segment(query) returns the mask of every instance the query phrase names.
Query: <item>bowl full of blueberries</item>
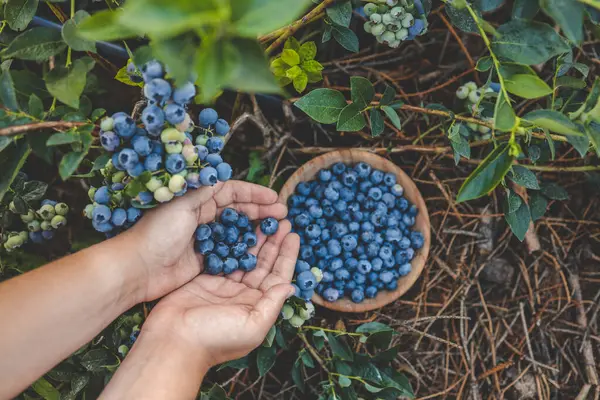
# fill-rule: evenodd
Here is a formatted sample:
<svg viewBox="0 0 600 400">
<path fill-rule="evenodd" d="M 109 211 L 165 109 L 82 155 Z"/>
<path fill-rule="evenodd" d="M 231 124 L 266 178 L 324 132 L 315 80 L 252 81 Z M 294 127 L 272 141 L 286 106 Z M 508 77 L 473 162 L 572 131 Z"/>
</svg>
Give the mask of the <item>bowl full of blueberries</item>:
<svg viewBox="0 0 600 400">
<path fill-rule="evenodd" d="M 370 152 L 352 149 L 330 152 L 309 161 L 296 171 L 287 181 L 280 192 L 279 201 L 288 206 L 288 218 L 292 225 L 292 230 L 300 236 L 301 247 L 295 273 L 295 284 L 303 292 L 314 290 L 313 302 L 329 309 L 345 312 L 364 312 L 380 308 L 398 299 L 416 282 L 426 262 L 430 246 L 430 223 L 425 201 L 411 178 L 394 163 Z M 302 269 L 309 269 L 317 273 L 319 279 L 302 279 L 304 275 Z"/>
</svg>

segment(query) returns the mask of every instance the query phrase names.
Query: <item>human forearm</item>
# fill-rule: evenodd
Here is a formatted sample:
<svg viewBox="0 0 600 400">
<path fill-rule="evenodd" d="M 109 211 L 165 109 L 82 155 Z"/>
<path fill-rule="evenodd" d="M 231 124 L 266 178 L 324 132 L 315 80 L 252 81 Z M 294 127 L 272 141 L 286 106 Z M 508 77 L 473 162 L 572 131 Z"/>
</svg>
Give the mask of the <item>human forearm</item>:
<svg viewBox="0 0 600 400">
<path fill-rule="evenodd" d="M 129 250 L 129 237 L 124 236 L 110 240 L 54 262 L 36 270 L 0 284 L 0 314 L 2 321 L 0 332 L 0 398 L 13 397 L 53 366 L 90 340 L 120 314 L 135 304 L 139 300 L 143 278 L 137 255 Z"/>
<path fill-rule="evenodd" d="M 160 400 L 168 398 L 172 400 L 195 399 L 204 376 L 210 367 L 209 357 L 199 349 L 176 337 L 170 337 L 143 331 L 130 352 L 111 380 L 100 398 L 106 400 L 131 399 Z"/>
</svg>

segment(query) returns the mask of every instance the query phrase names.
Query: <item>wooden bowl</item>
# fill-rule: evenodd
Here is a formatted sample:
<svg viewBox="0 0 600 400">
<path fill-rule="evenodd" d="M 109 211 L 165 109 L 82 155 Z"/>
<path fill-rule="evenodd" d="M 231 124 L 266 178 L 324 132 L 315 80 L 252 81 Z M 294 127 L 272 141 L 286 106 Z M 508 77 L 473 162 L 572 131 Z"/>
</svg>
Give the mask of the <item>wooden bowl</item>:
<svg viewBox="0 0 600 400">
<path fill-rule="evenodd" d="M 411 262 L 412 268 L 409 274 L 398 279 L 398 288 L 393 291 L 380 291 L 375 298 L 367 299 L 360 303 L 355 303 L 345 296 L 334 302 L 327 302 L 319 295 L 315 293 L 312 299 L 314 303 L 332 310 L 344 312 L 365 312 L 380 308 L 396 300 L 411 288 L 422 272 L 428 256 L 430 247 L 430 220 L 424 199 L 411 178 L 400 168 L 393 163 L 375 154 L 365 151 L 352 149 L 330 152 L 315 158 L 306 163 L 296 171 L 287 181 L 280 192 L 279 202 L 287 205 L 288 197 L 293 194 L 298 183 L 314 179 L 316 175 L 321 169 L 330 167 L 337 162 L 342 162 L 348 165 L 353 165 L 361 161 L 370 164 L 373 168 L 394 173 L 397 178 L 397 182 L 404 187 L 404 196 L 413 204 L 417 206 L 419 211 L 413 228 L 423 234 L 424 240 L 424 245 L 416 254 Z"/>
</svg>

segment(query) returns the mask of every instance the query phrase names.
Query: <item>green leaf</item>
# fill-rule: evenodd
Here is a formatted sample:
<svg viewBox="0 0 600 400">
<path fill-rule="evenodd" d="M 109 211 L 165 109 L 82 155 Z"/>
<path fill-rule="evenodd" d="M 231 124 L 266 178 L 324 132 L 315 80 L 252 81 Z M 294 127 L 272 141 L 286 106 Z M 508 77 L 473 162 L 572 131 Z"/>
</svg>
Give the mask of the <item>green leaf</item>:
<svg viewBox="0 0 600 400">
<path fill-rule="evenodd" d="M 557 184 L 555 183 L 547 183 L 542 185 L 541 189 L 541 193 L 548 198 L 554 200 L 568 200 L 569 196 L 566 190 Z"/>
<path fill-rule="evenodd" d="M 261 377 L 265 375 L 274 365 L 276 360 L 276 347 L 272 346 L 273 347 L 259 347 L 257 351 L 257 356 L 256 360 L 259 373 Z"/>
<path fill-rule="evenodd" d="M 455 164 L 458 165 L 461 157 L 466 157 L 464 158 L 470 159 L 471 153 L 471 149 L 468 140 L 463 136 L 459 134 L 452 138 L 450 142 L 452 148 L 454 152 L 454 156 Z"/>
<path fill-rule="evenodd" d="M 535 222 L 541 218 L 545 213 L 547 209 L 548 205 L 548 199 L 539 192 L 536 191 L 529 193 L 529 204 L 531 216 L 532 221 Z"/>
<path fill-rule="evenodd" d="M 495 128 L 502 131 L 511 131 L 517 122 L 515 113 L 512 107 L 505 97 L 502 91 L 501 91 L 498 96 L 495 107 L 494 122 Z"/>
<path fill-rule="evenodd" d="M 379 352 L 371 359 L 375 362 L 384 364 L 392 362 L 396 357 L 402 346 L 403 345 L 399 344 L 386 350 L 382 352 Z"/>
<path fill-rule="evenodd" d="M 302 45 L 299 50 L 298 53 L 302 62 L 310 61 L 314 59 L 317 53 L 317 49 L 316 45 L 314 41 L 310 41 L 303 44 Z"/>
<path fill-rule="evenodd" d="M 547 129 L 553 132 L 568 135 L 583 136 L 577 125 L 573 123 L 570 119 L 561 113 L 553 110 L 545 109 L 541 110 L 537 110 L 527 113 L 522 119 L 538 127 Z"/>
<path fill-rule="evenodd" d="M 585 157 L 589 149 L 590 143 L 590 139 L 586 136 L 573 136 L 569 135 L 568 137 L 567 135 L 567 141 L 575 148 L 582 158 Z"/>
<path fill-rule="evenodd" d="M 363 77 L 354 76 L 350 78 L 351 86 L 351 97 L 353 102 L 361 109 L 368 107 L 375 95 L 375 90 L 371 82 L 367 79 Z"/>
<path fill-rule="evenodd" d="M 12 144 L 12 139 L 8 137 L 4 136 L 0 136 L 0 152 L 6 148 L 11 142 Z"/>
<path fill-rule="evenodd" d="M 89 70 L 89 66 L 81 59 L 76 59 L 70 68 L 60 66 L 56 66 L 52 71 L 49 71 L 45 78 L 46 86 L 48 90 L 52 95 L 65 104 L 75 109 L 79 109 L 79 99 L 85 86 L 86 80 L 86 76 Z"/>
<path fill-rule="evenodd" d="M 152 52 L 154 56 L 168 66 L 169 70 L 169 75 L 175 79 L 176 86 L 183 84 L 189 81 L 190 77 L 194 75 L 194 61 L 197 55 L 198 47 L 195 35 L 190 33 L 172 38 L 166 38 L 162 40 L 153 40 L 151 43 Z"/>
<path fill-rule="evenodd" d="M 29 181 L 25 182 L 24 186 L 22 192 L 21 190 L 22 196 L 21 194 L 22 199 L 28 202 L 33 201 L 39 200 L 43 197 L 47 190 L 48 186 L 45 182 L 37 181 Z"/>
<path fill-rule="evenodd" d="M 449 4 L 446 4 L 446 12 L 452 24 L 457 27 L 461 30 L 465 32 L 471 33 L 475 33 L 479 34 L 479 30 L 476 21 L 472 17 L 467 8 L 460 9 Z M 476 14 L 480 17 L 480 13 L 476 10 Z"/>
<path fill-rule="evenodd" d="M 308 83 L 308 77 L 307 75 L 303 70 L 299 75 L 293 78 L 293 85 L 295 89 L 298 93 L 301 93 L 305 90 Z"/>
<path fill-rule="evenodd" d="M 486 195 L 496 188 L 500 183 L 509 170 L 514 159 L 509 153 L 510 146 L 506 143 L 497 147 L 490 153 L 467 179 L 463 184 L 458 193 L 457 200 L 459 202 L 467 201 L 479 198 Z"/>
<path fill-rule="evenodd" d="M 44 112 L 44 107 L 41 99 L 33 93 L 32 93 L 29 98 L 28 103 L 28 110 L 29 114 L 36 118 L 41 119 L 43 118 Z"/>
<path fill-rule="evenodd" d="M 358 38 L 354 32 L 350 29 L 343 26 L 333 24 L 331 26 L 332 30 L 332 34 L 335 40 L 343 47 L 347 50 L 353 52 L 359 52 L 359 42 Z"/>
<path fill-rule="evenodd" d="M 240 370 L 245 369 L 249 367 L 249 363 L 248 356 L 247 356 L 242 357 L 242 358 L 226 362 L 220 365 L 217 369 L 217 371 L 219 371 L 227 367 L 228 367 Z"/>
<path fill-rule="evenodd" d="M 46 142 L 46 146 L 55 146 L 69 144 L 73 143 L 80 142 L 80 138 L 76 131 L 69 131 L 67 132 L 58 132 L 53 134 Z"/>
<path fill-rule="evenodd" d="M 135 31 L 122 25 L 117 21 L 121 11 L 104 10 L 96 13 L 90 18 L 77 24 L 77 33 L 80 38 L 91 40 L 103 40 L 110 41 L 134 37 L 137 35 Z"/>
<path fill-rule="evenodd" d="M 576 44 L 580 43 L 583 39 L 583 28 L 584 12 L 585 8 L 584 4 L 576 0 L 540 0 L 540 5 L 544 12 L 557 22 L 560 26 L 563 32 L 567 38 Z"/>
<path fill-rule="evenodd" d="M 15 111 L 19 110 L 19 105 L 16 97 L 16 93 L 14 83 L 11 74 L 9 70 L 3 72 L 0 76 L 0 100 L 2 100 L 2 104 L 9 109 Z"/>
<path fill-rule="evenodd" d="M 349 361 L 353 361 L 353 354 L 351 350 L 346 343 L 339 339 L 335 337 L 332 333 L 328 333 L 327 338 L 329 345 L 334 356 L 336 356 L 342 360 Z"/>
<path fill-rule="evenodd" d="M 127 71 L 127 65 L 125 65 L 117 71 L 117 73 L 114 78 L 116 80 L 127 85 L 132 86 L 143 87 L 145 83 L 141 82 L 133 82 L 130 77 L 130 76 Z"/>
<path fill-rule="evenodd" d="M 538 22 L 521 20 L 517 19 L 503 25 L 498 28 L 498 36 L 492 44 L 492 49 L 498 56 L 503 57 L 522 64 L 533 65 L 543 63 L 555 56 L 568 52 L 570 49 L 563 39 L 554 31 L 550 25 Z"/>
<path fill-rule="evenodd" d="M 291 373 L 292 373 L 292 378 L 295 384 L 302 393 L 306 392 L 305 391 L 305 384 L 302 372 L 301 365 L 297 360 L 293 365 Z"/>
<path fill-rule="evenodd" d="M 539 10 L 539 6 L 538 1 L 524 0 L 515 0 L 513 7 L 512 14 L 513 19 L 521 18 L 524 19 L 533 19 Z"/>
<path fill-rule="evenodd" d="M 36 13 L 38 6 L 38 0 L 8 0 L 4 8 L 4 17 L 10 28 L 16 31 L 21 31 L 27 27 Z"/>
<path fill-rule="evenodd" d="M 89 351 L 80 358 L 80 364 L 87 370 L 91 372 L 99 372 L 104 370 L 105 366 L 109 365 L 111 358 L 110 353 L 106 350 L 101 348 L 97 348 Z"/>
<path fill-rule="evenodd" d="M 296 65 L 296 66 L 290 68 L 285 72 L 285 76 L 291 79 L 292 79 L 305 72 L 301 69 L 301 67 Z"/>
<path fill-rule="evenodd" d="M 337 122 L 341 112 L 347 105 L 346 101 L 342 93 L 336 90 L 324 88 L 320 88 L 312 91 L 295 102 L 295 106 L 303 111 L 317 122 L 325 124 L 331 124 Z"/>
<path fill-rule="evenodd" d="M 352 14 L 352 6 L 351 1 L 342 1 L 334 4 L 326 9 L 326 13 L 333 23 L 345 27 L 349 27 L 351 22 Z"/>
<path fill-rule="evenodd" d="M 299 52 L 300 48 L 300 44 L 297 39 L 292 36 L 290 36 L 286 41 L 284 45 L 284 49 L 289 49 Z"/>
<path fill-rule="evenodd" d="M 300 55 L 295 51 L 290 49 L 286 49 L 282 51 L 281 55 L 281 59 L 287 64 L 291 66 L 295 66 L 299 64 L 300 62 Z"/>
<path fill-rule="evenodd" d="M 396 90 L 390 86 L 386 85 L 384 92 L 380 101 L 380 105 L 389 105 L 394 99 L 396 95 Z"/>
<path fill-rule="evenodd" d="M 485 56 L 480 58 L 477 62 L 476 66 L 476 70 L 482 72 L 488 71 L 493 65 L 493 61 L 490 56 Z"/>
<path fill-rule="evenodd" d="M 276 332 L 276 327 L 274 324 L 269 330 L 263 342 L 263 346 L 268 347 L 272 347 Z"/>
<path fill-rule="evenodd" d="M 225 40 L 215 40 L 211 38 L 203 41 L 196 61 L 196 72 L 198 76 L 198 80 L 201 84 L 201 97 L 203 102 L 209 103 L 227 83 L 231 80 L 240 61 L 240 55 L 238 51 L 234 46 L 232 42 Z"/>
<path fill-rule="evenodd" d="M 473 5 L 476 9 L 482 12 L 492 12 L 496 10 L 501 7 L 504 3 L 504 0 L 474 0 Z"/>
<path fill-rule="evenodd" d="M 354 103 L 353 103 L 346 106 L 340 113 L 336 129 L 339 131 L 344 131 L 351 132 L 358 131 L 364 128 L 366 124 L 365 116 L 364 118 L 360 107 Z"/>
<path fill-rule="evenodd" d="M 395 127 L 400 130 L 401 128 L 401 121 L 399 116 L 395 109 L 391 106 L 381 106 L 381 109 L 386 115 L 390 120 Z"/>
<path fill-rule="evenodd" d="M 67 180 L 70 176 L 74 174 L 78 167 L 81 162 L 85 158 L 86 152 L 69 152 L 63 156 L 59 165 L 59 174 L 63 180 Z"/>
<path fill-rule="evenodd" d="M 60 393 L 52 384 L 42 377 L 32 384 L 31 386 L 36 393 L 41 396 L 45 400 L 60 400 Z"/>
<path fill-rule="evenodd" d="M 584 129 L 586 129 L 586 133 L 588 136 L 593 145 L 596 150 L 596 152 L 600 157 L 600 124 L 596 123 L 597 122 L 592 122 Z"/>
<path fill-rule="evenodd" d="M 338 382 L 341 387 L 344 388 L 351 386 L 352 382 L 348 377 L 341 375 L 338 378 Z"/>
<path fill-rule="evenodd" d="M 519 185 L 524 187 L 528 189 L 539 190 L 540 188 L 539 183 L 536 176 L 534 172 L 525 167 L 518 165 L 514 165 L 509 176 L 512 181 Z"/>
<path fill-rule="evenodd" d="M 96 52 L 96 47 L 95 42 L 84 38 L 80 37 L 78 33 L 77 26 L 90 17 L 90 14 L 83 10 L 78 10 L 72 18 L 66 21 L 62 27 L 61 31 L 63 40 L 66 42 L 69 47 L 76 51 L 83 51 Z"/>
<path fill-rule="evenodd" d="M 552 89 L 541 79 L 537 76 L 533 75 L 516 74 L 505 79 L 505 88 L 511 93 L 526 99 L 532 99 L 546 96 L 552 93 Z"/>
<path fill-rule="evenodd" d="M 0 158 L 0 200 L 1 202 L 8 189 L 17 176 L 17 175 L 23 166 L 31 151 L 27 141 L 23 140 L 19 140 L 6 147 Z"/>
<path fill-rule="evenodd" d="M 521 203 L 517 210 L 513 212 L 509 212 L 508 208 L 509 206 L 507 201 L 505 201 L 505 219 L 511 228 L 516 237 L 521 241 L 523 241 L 531 220 L 531 217 L 528 205 L 522 200 Z"/>
<path fill-rule="evenodd" d="M 42 27 L 35 27 L 24 32 L 11 41 L 9 45 L 0 54 L 4 58 L 14 58 L 39 62 L 44 61 L 64 50 L 67 46 L 62 39 L 59 31 L 50 28 Z"/>
<path fill-rule="evenodd" d="M 375 108 L 370 109 L 370 125 L 371 133 L 372 137 L 376 137 L 383 133 L 385 125 L 383 116 L 381 112 Z"/>
<path fill-rule="evenodd" d="M 518 210 L 521 205 L 522 205 L 523 201 L 523 199 L 517 194 L 512 190 L 508 189 L 507 192 L 507 196 L 506 200 L 507 204 L 507 208 L 505 209 L 506 213 L 512 213 Z"/>
<path fill-rule="evenodd" d="M 374 321 L 376 322 L 371 322 L 363 324 L 356 328 L 356 333 L 373 333 L 387 331 L 393 331 L 393 329 L 389 326 L 383 323 Z"/>
<path fill-rule="evenodd" d="M 586 87 L 586 83 L 585 80 L 578 78 L 570 76 L 561 76 L 556 79 L 556 86 L 559 87 L 559 86 L 572 88 L 577 89 L 582 89 Z"/>
<path fill-rule="evenodd" d="M 226 83 L 225 87 L 235 90 L 251 93 L 280 93 L 281 89 L 275 80 L 269 68 L 268 63 L 263 50 L 256 40 L 238 38 L 231 41 L 233 47 L 237 50 L 238 56 L 237 60 L 243 60 L 235 63 L 236 68 L 233 72 L 231 77 Z"/>
<path fill-rule="evenodd" d="M 318 61 L 314 60 L 309 60 L 302 63 L 302 69 L 306 71 L 307 72 L 319 72 L 323 70 L 325 68 Z"/>
<path fill-rule="evenodd" d="M 251 38 L 255 38 L 260 35 L 265 34 L 291 23 L 302 14 L 310 4 L 311 0 L 282 0 L 274 1 L 254 0 L 248 1 L 244 0 L 246 6 L 242 15 L 236 16 L 232 27 L 237 34 Z M 236 0 L 232 4 L 232 8 L 236 8 Z M 243 0 L 237 0 L 240 4 Z"/>
<path fill-rule="evenodd" d="M 301 355 L 301 359 L 304 365 L 309 368 L 314 368 L 315 366 L 314 362 L 311 356 L 307 351 L 303 351 Z"/>
</svg>

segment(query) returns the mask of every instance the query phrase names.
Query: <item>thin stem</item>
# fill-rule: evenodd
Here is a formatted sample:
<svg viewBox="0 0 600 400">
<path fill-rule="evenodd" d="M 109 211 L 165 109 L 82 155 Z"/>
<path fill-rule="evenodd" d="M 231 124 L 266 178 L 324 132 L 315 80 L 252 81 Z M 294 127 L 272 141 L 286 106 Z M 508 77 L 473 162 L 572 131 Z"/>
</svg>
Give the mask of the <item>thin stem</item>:
<svg viewBox="0 0 600 400">
<path fill-rule="evenodd" d="M 584 166 L 566 167 L 552 166 L 543 166 L 531 165 L 519 164 L 526 168 L 534 171 L 547 172 L 581 172 L 600 171 L 600 166 L 594 166 L 590 165 Z"/>
<path fill-rule="evenodd" d="M 350 376 L 342 374 L 332 372 L 330 375 L 335 376 L 343 376 L 349 379 L 355 380 L 360 382 L 364 384 L 368 384 L 367 382 L 360 377 L 356 376 Z"/>
<path fill-rule="evenodd" d="M 75 127 L 86 125 L 90 125 L 90 122 L 78 122 L 56 121 L 49 121 L 45 122 L 32 123 L 21 125 L 11 126 L 1 129 L 0 130 L 0 136 L 8 136 L 20 134 L 25 133 L 29 131 L 45 129 L 51 128 L 52 129 L 69 129 Z"/>
<path fill-rule="evenodd" d="M 325 363 L 316 350 L 310 343 L 306 337 L 307 336 L 303 333 L 301 331 L 298 335 L 303 342 L 310 353 L 315 359 L 327 374 L 329 375 L 330 373 Z"/>
<path fill-rule="evenodd" d="M 342 334 L 350 336 L 364 336 L 360 333 L 355 333 L 337 330 L 324 328 L 313 326 L 303 326 L 302 329 L 317 330 L 321 330 L 325 332 L 336 333 Z"/>
</svg>

